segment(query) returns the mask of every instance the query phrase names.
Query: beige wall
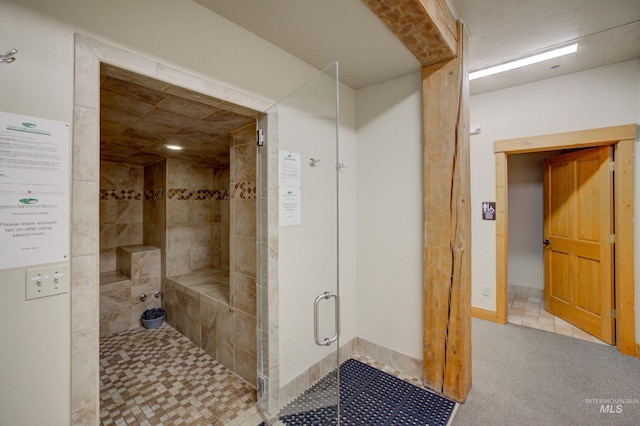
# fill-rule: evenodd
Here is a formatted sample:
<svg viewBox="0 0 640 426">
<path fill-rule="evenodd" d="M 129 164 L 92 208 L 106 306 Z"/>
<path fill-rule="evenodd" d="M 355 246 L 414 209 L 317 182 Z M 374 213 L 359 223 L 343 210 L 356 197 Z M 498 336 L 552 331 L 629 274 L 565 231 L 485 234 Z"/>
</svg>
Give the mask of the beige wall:
<svg viewBox="0 0 640 426">
<path fill-rule="evenodd" d="M 637 122 L 640 103 L 638 92 L 640 61 L 635 60 L 609 66 L 470 97 L 471 122 L 482 129 L 481 135 L 471 136 L 472 235 L 474 243 L 472 250 L 472 274 L 473 280 L 472 305 L 490 310 L 495 310 L 495 222 L 481 220 L 481 202 L 495 200 L 495 164 L 493 150 L 493 141 L 502 139 L 619 125 Z M 636 270 L 636 296 L 640 291 L 640 271 Z M 490 286 L 490 296 L 483 296 L 482 286 Z M 640 334 L 640 315 L 636 315 L 636 332 Z M 640 166 L 640 157 L 636 156 L 636 173 Z M 640 208 L 635 208 L 635 217 L 640 219 Z M 636 206 L 640 206 L 640 198 L 635 196 Z M 636 245 L 636 256 L 640 255 L 640 246 Z"/>
<path fill-rule="evenodd" d="M 359 337 L 418 358 L 422 358 L 422 231 L 421 190 L 422 168 L 420 81 L 419 75 L 405 77 L 362 89 L 357 92 L 358 189 L 357 234 L 357 331 Z M 639 122 L 640 113 L 640 61 L 634 60 L 539 82 L 470 97 L 470 120 L 473 127 L 482 127 L 481 135 L 471 136 L 472 241 L 472 305 L 489 310 L 495 310 L 496 251 L 495 222 L 481 220 L 481 202 L 495 200 L 495 162 L 493 148 L 493 140 L 633 123 Z M 636 306 L 640 305 L 640 268 L 636 268 Z M 636 315 L 636 341 L 640 341 L 640 315 Z M 635 204 L 640 206 L 640 185 L 636 185 Z M 640 264 L 640 245 L 636 244 L 636 264 Z M 640 226 L 635 227 L 635 241 L 640 241 Z M 640 207 L 635 209 L 636 223 L 640 223 Z M 640 169 L 640 156 L 636 155 L 636 175 Z M 483 296 L 483 286 L 489 286 L 490 296 Z M 523 217 L 521 221 L 536 221 L 535 217 Z"/>
<path fill-rule="evenodd" d="M 357 274 L 357 335 L 366 340 L 422 360 L 423 307 L 422 272 L 423 220 L 421 82 L 419 73 L 404 77 L 359 90 L 357 97 Z M 439 212 L 425 212 L 425 214 L 439 214 Z"/>
</svg>

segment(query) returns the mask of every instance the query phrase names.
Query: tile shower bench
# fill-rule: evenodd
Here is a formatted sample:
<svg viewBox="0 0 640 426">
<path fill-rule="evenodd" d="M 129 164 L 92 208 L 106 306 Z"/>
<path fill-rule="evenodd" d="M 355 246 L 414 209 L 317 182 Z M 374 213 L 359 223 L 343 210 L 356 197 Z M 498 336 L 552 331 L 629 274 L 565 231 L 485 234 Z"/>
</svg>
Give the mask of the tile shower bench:
<svg viewBox="0 0 640 426">
<path fill-rule="evenodd" d="M 196 271 L 178 276 L 166 277 L 163 282 L 164 305 L 167 323 L 184 335 L 215 359 L 227 367 L 233 369 L 234 361 L 233 344 L 234 340 L 233 315 L 230 305 L 229 276 L 229 270 L 209 269 Z"/>
<path fill-rule="evenodd" d="M 116 270 L 100 273 L 100 294 L 99 298 L 100 308 L 100 336 L 105 337 L 129 329 L 141 327 L 140 316 L 145 309 L 160 307 L 161 301 L 153 295 L 161 289 L 161 249 L 148 245 L 131 245 L 116 247 Z"/>
</svg>

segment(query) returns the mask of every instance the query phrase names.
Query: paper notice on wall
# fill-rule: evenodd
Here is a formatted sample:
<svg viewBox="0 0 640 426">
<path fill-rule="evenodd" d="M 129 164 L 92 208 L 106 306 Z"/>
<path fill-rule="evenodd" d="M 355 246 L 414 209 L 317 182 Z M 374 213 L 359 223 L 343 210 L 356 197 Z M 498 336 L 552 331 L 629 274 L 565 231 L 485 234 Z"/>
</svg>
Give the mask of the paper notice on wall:
<svg viewBox="0 0 640 426">
<path fill-rule="evenodd" d="M 69 127 L 67 123 L 13 114 L 0 111 L 0 191 L 67 193 L 69 182 Z"/>
<path fill-rule="evenodd" d="M 279 187 L 279 226 L 293 226 L 301 224 L 301 190 L 297 187 Z"/>
<path fill-rule="evenodd" d="M 301 154 L 285 151 L 279 151 L 279 223 L 280 227 L 301 225 Z"/>
<path fill-rule="evenodd" d="M 284 187 L 296 187 L 300 188 L 301 184 L 301 154 L 285 151 L 279 151 L 279 186 Z"/>
<path fill-rule="evenodd" d="M 17 194 L 1 193 L 0 198 L 0 269 L 13 268 L 46 263 L 50 263 L 69 260 L 69 210 L 68 199 L 67 195 L 45 194 L 29 197 Z"/>
<path fill-rule="evenodd" d="M 69 186 L 70 174 L 69 154 L 70 150 L 70 135 L 68 123 L 8 113 L 0 111 L 0 269 L 13 268 L 69 260 L 70 242 Z"/>
</svg>

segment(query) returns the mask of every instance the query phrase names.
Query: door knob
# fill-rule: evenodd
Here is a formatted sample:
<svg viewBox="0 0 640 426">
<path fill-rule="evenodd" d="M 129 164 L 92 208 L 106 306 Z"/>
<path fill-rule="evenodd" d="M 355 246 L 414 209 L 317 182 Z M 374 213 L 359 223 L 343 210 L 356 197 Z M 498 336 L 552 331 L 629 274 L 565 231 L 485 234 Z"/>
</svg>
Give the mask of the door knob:
<svg viewBox="0 0 640 426">
<path fill-rule="evenodd" d="M 547 239 L 543 241 L 543 244 L 547 246 L 551 245 L 550 244 L 550 240 L 548 239 Z"/>
</svg>

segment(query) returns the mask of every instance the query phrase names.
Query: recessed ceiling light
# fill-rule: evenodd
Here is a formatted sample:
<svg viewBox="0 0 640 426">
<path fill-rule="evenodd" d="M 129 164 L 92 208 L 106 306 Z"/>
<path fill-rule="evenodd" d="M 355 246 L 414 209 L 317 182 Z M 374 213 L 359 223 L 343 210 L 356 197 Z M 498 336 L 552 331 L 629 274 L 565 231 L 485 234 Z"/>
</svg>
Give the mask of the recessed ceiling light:
<svg viewBox="0 0 640 426">
<path fill-rule="evenodd" d="M 175 144 L 166 144 L 165 147 L 166 148 L 170 150 L 177 151 L 183 150 L 185 148 L 181 145 Z"/>
<path fill-rule="evenodd" d="M 469 80 L 473 80 L 479 78 L 522 67 L 573 53 L 577 51 L 578 44 L 576 43 L 571 45 L 549 51 L 499 65 L 481 70 L 473 72 L 469 74 Z"/>
</svg>

